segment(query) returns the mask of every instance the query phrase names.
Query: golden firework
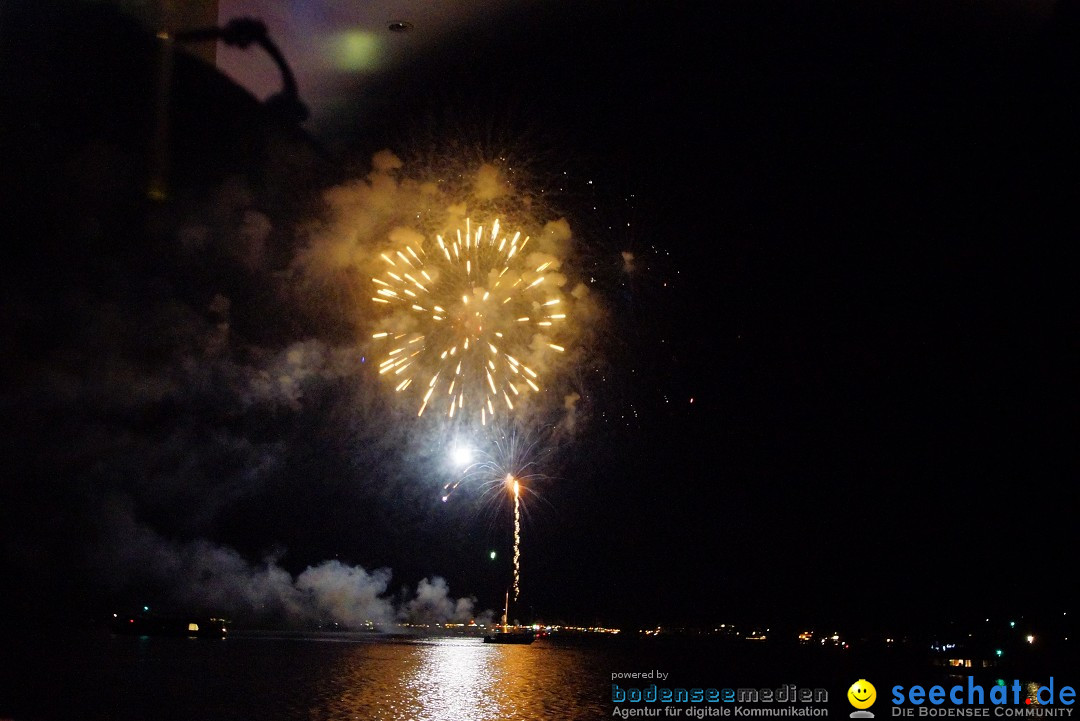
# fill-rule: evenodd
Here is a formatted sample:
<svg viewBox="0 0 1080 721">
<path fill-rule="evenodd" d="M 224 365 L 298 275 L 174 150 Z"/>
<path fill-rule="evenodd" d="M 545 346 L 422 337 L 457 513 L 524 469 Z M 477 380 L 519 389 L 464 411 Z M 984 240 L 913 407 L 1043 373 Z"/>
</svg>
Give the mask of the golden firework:
<svg viewBox="0 0 1080 721">
<path fill-rule="evenodd" d="M 526 252 L 530 238 L 518 231 L 506 232 L 496 218 L 488 227 L 468 220 L 449 236 L 436 235 L 433 240 L 407 241 L 378 255 L 383 269 L 373 277 L 373 301 L 386 309 L 384 322 L 373 337 L 385 351 L 378 371 L 401 393 L 416 393 L 419 416 L 429 409 L 448 415 L 473 414 L 485 425 L 500 413 L 511 414 L 524 395 L 541 391 L 539 367 L 545 366 L 544 355 L 564 352 L 564 346 L 553 342 L 567 317 L 563 297 L 554 277 L 560 262 L 549 254 Z"/>
</svg>

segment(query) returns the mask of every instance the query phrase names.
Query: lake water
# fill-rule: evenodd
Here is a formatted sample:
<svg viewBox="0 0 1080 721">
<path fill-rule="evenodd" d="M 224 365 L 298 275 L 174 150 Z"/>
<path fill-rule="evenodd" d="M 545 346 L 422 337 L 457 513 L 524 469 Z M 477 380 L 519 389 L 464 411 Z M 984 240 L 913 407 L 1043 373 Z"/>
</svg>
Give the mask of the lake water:
<svg viewBox="0 0 1080 721">
<path fill-rule="evenodd" d="M 536 643 L 531 646 L 493 645 L 476 638 L 379 639 L 361 634 L 312 634 L 308 635 L 238 634 L 225 639 L 143 638 L 106 635 L 22 643 L 3 652 L 16 666 L 4 673 L 13 683 L 0 703 L 0 718 L 31 719 L 351 719 L 397 721 L 426 721 L 572 718 L 598 718 L 610 715 L 610 692 L 598 661 L 604 649 Z"/>
<path fill-rule="evenodd" d="M 540 639 L 530 646 L 484 644 L 479 638 L 397 638 L 360 634 L 306 634 L 236 633 L 225 639 L 202 639 L 114 636 L 105 632 L 78 636 L 13 638 L 3 651 L 6 668 L 0 688 L 0 719 L 35 720 L 125 720 L 184 719 L 423 721 L 498 721 L 546 719 L 582 720 L 612 718 L 612 675 L 663 671 L 672 685 L 779 687 L 783 684 L 829 689 L 829 716 L 845 719 L 851 710 L 844 697 L 847 687 L 860 677 L 900 682 L 906 675 L 920 683 L 950 683 L 944 671 L 890 669 L 849 654 L 815 655 L 685 642 L 649 642 L 634 638 Z M 654 681 L 619 678 L 620 685 L 643 687 Z M 888 688 L 881 684 L 877 690 L 884 701 Z"/>
</svg>

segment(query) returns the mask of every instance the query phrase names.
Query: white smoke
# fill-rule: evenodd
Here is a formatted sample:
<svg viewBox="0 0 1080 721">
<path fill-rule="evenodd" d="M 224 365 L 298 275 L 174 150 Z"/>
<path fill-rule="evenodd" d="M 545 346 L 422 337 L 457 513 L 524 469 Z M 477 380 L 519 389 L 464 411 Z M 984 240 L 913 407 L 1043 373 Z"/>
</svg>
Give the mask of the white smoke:
<svg viewBox="0 0 1080 721">
<path fill-rule="evenodd" d="M 396 604 L 388 593 L 392 576 L 390 569 L 381 568 L 371 571 L 334 560 L 323 561 L 294 576 L 272 556 L 251 564 L 233 549 L 203 540 L 187 542 L 170 541 L 134 520 L 126 503 L 114 500 L 103 514 L 111 542 L 102 548 L 97 561 L 116 577 L 115 586 L 136 584 L 157 589 L 167 604 L 253 623 L 274 622 L 305 626 L 333 626 L 348 629 L 389 629 L 400 623 L 424 624 L 467 623 L 477 618 L 474 598 L 452 598 L 447 582 L 440 577 L 422 578 L 414 591 Z M 491 620 L 491 611 L 480 614 L 480 623 Z"/>
</svg>

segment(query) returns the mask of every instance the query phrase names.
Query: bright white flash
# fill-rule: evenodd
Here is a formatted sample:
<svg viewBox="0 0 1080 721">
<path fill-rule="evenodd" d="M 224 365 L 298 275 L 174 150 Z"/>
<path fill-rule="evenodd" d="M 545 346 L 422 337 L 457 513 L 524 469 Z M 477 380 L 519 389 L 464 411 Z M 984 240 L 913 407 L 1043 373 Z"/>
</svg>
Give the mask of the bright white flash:
<svg viewBox="0 0 1080 721">
<path fill-rule="evenodd" d="M 467 446 L 455 446 L 451 451 L 451 459 L 454 465 L 462 467 L 466 467 L 471 463 L 473 456 L 473 450 Z"/>
</svg>

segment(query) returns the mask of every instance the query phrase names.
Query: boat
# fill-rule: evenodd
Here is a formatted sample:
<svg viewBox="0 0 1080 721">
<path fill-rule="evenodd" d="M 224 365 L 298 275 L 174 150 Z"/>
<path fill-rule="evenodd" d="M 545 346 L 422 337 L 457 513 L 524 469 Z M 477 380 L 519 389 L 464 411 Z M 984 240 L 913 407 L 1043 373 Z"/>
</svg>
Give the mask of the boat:
<svg viewBox="0 0 1080 721">
<path fill-rule="evenodd" d="M 484 636 L 484 643 L 519 644 L 531 644 L 535 639 L 535 633 L 530 629 L 515 629 L 511 630 L 501 630 L 494 633 Z"/>
<path fill-rule="evenodd" d="M 484 643 L 511 644 L 531 644 L 535 639 L 535 632 L 530 628 L 516 626 L 512 627 L 507 624 L 508 612 L 509 592 L 507 592 L 502 625 L 495 633 L 484 636 Z"/>
</svg>

